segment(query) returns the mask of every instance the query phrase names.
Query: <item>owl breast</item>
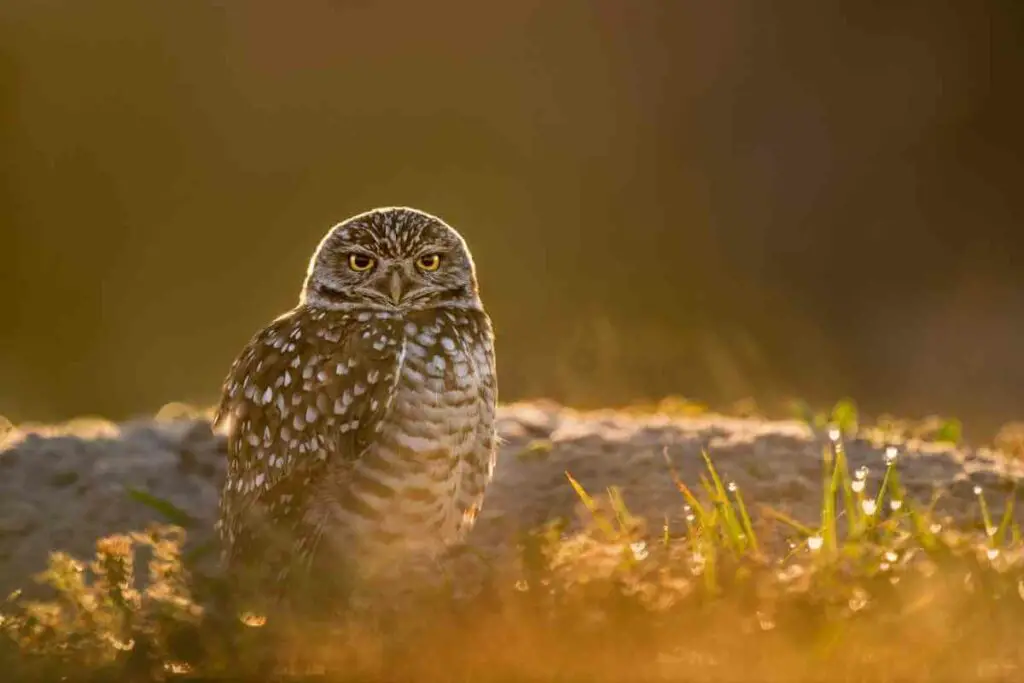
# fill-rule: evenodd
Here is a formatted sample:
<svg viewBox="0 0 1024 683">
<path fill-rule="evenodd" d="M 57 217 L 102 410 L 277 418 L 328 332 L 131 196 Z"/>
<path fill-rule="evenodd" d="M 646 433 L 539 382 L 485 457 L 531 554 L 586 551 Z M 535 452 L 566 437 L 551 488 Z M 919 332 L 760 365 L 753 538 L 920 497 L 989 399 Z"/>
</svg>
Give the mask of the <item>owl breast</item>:
<svg viewBox="0 0 1024 683">
<path fill-rule="evenodd" d="M 493 353 L 489 325 L 481 313 L 457 311 L 427 311 L 410 314 L 404 321 L 399 376 L 377 440 L 351 465 L 341 466 L 330 479 L 331 527 L 337 530 L 332 541 L 349 549 L 357 545 L 364 569 L 373 568 L 374 559 L 390 565 L 400 556 L 433 555 L 461 538 L 472 525 L 494 466 L 495 449 L 494 418 L 496 396 Z"/>
</svg>

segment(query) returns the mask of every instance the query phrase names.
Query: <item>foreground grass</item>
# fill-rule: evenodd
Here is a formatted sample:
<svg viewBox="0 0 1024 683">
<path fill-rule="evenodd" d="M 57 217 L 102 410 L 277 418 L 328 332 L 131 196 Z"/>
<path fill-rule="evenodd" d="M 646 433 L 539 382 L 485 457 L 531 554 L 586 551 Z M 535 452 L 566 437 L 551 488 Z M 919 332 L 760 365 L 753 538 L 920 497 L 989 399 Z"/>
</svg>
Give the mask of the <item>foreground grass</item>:
<svg viewBox="0 0 1024 683">
<path fill-rule="evenodd" d="M 15 595 L 0 610 L 0 664 L 11 680 L 267 680 L 272 666 L 306 675 L 318 671 L 326 680 L 491 681 L 637 681 L 657 679 L 696 681 L 1010 681 L 1024 677 L 1024 543 L 1012 516 L 1012 499 L 1001 519 L 990 519 L 983 492 L 977 491 L 981 532 L 946 528 L 922 502 L 907 499 L 899 478 L 899 449 L 890 448 L 878 466 L 886 471 L 880 490 L 866 491 L 866 473 L 849 471 L 843 446 L 843 425 L 828 425 L 823 450 L 821 520 L 810 528 L 768 508 L 754 515 L 741 490 L 721 479 L 706 455 L 706 473 L 695 483 L 675 479 L 686 514 L 685 527 L 651 529 L 632 517 L 615 489 L 594 497 L 569 475 L 566 479 L 592 513 L 588 530 L 568 536 L 557 522 L 520 539 L 515 559 L 489 566 L 485 586 L 473 598 L 456 600 L 444 593 L 428 594 L 384 626 L 363 617 L 291 624 L 277 629 L 257 615 L 239 615 L 216 607 L 225 587 L 189 571 L 190 561 L 182 556 L 183 531 L 175 526 L 156 526 L 144 533 L 101 539 L 91 563 L 55 553 L 40 580 L 53 589 L 54 598 L 35 602 Z"/>
</svg>

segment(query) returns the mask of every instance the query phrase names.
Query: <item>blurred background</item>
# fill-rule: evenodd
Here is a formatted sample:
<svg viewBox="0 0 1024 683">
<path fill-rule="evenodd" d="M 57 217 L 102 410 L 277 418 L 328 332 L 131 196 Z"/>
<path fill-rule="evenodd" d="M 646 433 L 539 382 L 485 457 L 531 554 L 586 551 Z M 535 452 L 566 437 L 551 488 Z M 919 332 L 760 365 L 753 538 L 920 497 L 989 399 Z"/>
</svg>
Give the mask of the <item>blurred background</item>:
<svg viewBox="0 0 1024 683">
<path fill-rule="evenodd" d="M 169 401 L 213 402 L 232 359 L 253 332 L 296 301 L 307 258 L 326 229 L 351 214 L 379 205 L 408 204 L 440 215 L 465 234 L 477 258 L 483 295 L 497 327 L 503 400 L 545 396 L 583 406 L 616 405 L 678 393 L 719 406 L 749 396 L 768 404 L 794 395 L 822 403 L 851 394 L 867 413 L 954 414 L 978 430 L 1024 414 L 1024 97 L 1024 2 L 757 0 L 680 1 L 560 0 L 393 2 L 310 0 L 302 2 L 4 0 L 0 5 L 0 412 L 15 420 L 58 420 L 87 413 L 121 418 L 155 410 Z"/>
</svg>

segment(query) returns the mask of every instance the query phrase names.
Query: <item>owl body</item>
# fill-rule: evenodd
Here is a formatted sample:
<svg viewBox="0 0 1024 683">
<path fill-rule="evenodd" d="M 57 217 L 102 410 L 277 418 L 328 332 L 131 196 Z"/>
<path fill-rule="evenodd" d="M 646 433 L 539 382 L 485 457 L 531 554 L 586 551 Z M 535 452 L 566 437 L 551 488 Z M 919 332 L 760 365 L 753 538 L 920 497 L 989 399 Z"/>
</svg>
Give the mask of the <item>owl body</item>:
<svg viewBox="0 0 1024 683">
<path fill-rule="evenodd" d="M 497 391 L 492 328 L 478 297 L 472 263 L 462 238 L 437 218 L 409 209 L 385 209 L 359 215 L 333 228 L 314 254 L 299 305 L 256 334 L 236 360 L 225 383 L 217 421 L 227 424 L 229 467 L 222 495 L 219 526 L 229 566 L 256 565 L 280 578 L 296 567 L 342 561 L 358 574 L 371 576 L 422 562 L 458 542 L 472 526 L 494 469 L 496 453 L 495 414 Z M 434 276 L 447 261 L 452 272 Z M 445 259 L 440 264 L 423 253 Z"/>
</svg>

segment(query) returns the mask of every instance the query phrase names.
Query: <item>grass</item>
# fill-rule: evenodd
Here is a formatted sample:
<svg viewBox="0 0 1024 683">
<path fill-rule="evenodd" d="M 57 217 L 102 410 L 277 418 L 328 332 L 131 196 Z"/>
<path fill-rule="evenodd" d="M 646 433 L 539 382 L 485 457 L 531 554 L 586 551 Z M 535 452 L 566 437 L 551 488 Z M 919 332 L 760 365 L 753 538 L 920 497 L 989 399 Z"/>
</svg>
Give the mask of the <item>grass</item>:
<svg viewBox="0 0 1024 683">
<path fill-rule="evenodd" d="M 1024 676 L 1024 651 L 1018 638 L 1024 624 L 1024 548 L 1010 498 L 1001 517 L 992 519 L 983 491 L 976 490 L 982 531 L 953 529 L 932 514 L 933 503 L 910 500 L 900 482 L 900 451 L 892 446 L 878 464 L 886 473 L 878 491 L 867 491 L 865 472 L 849 470 L 843 439 L 856 429 L 856 412 L 843 407 L 823 423 L 821 517 L 810 526 L 747 499 L 735 485 L 721 479 L 708 453 L 702 477 L 686 483 L 669 467 L 686 513 L 683 526 L 654 528 L 631 515 L 618 489 L 592 495 L 567 472 L 567 479 L 591 514 L 586 530 L 570 534 L 559 520 L 518 538 L 513 559 L 488 564 L 483 589 L 471 599 L 456 600 L 443 591 L 424 593 L 386 628 L 364 617 L 288 623 L 278 629 L 255 614 L 239 615 L 220 607 L 225 585 L 189 570 L 193 559 L 182 556 L 183 529 L 175 525 L 156 525 L 144 533 L 102 539 L 89 564 L 56 552 L 39 580 L 52 589 L 53 598 L 36 602 L 14 595 L 0 610 L 0 666 L 16 680 L 268 680 L 269 666 L 290 666 L 296 679 L 318 672 L 321 680 L 498 681 L 725 681 L 1011 681 Z M 133 496 L 185 525 L 189 519 L 138 492 Z"/>
</svg>

